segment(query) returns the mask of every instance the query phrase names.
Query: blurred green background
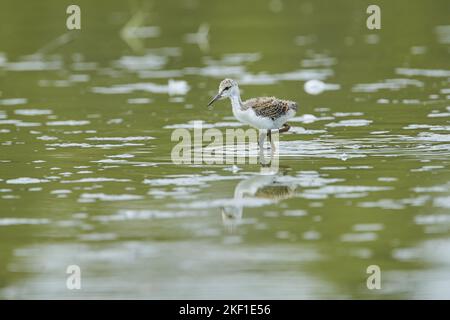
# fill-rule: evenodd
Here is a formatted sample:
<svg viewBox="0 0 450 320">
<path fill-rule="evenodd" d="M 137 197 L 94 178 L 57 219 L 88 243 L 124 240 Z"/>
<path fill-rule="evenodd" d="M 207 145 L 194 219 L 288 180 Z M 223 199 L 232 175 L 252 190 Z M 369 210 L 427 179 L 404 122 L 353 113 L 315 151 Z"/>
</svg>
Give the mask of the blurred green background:
<svg viewBox="0 0 450 320">
<path fill-rule="evenodd" d="M 299 298 L 450 298 L 449 93 L 450 18 L 448 1 L 297 1 L 275 0 L 253 1 L 76 1 L 81 9 L 81 30 L 66 30 L 68 1 L 45 0 L 41 1 L 3 0 L 0 4 L 0 298 L 254 298 L 294 299 Z M 170 159 L 172 131 L 177 128 L 191 128 L 193 119 L 220 129 L 237 126 L 227 102 L 219 102 L 211 112 L 205 106 L 225 76 L 238 80 L 244 98 L 269 94 L 299 102 L 300 107 L 291 132 L 280 137 L 280 172 L 272 177 L 261 176 L 259 165 L 174 165 Z M 82 290 L 67 290 L 65 269 L 74 263 L 82 268 Z M 366 7 L 371 4 L 380 5 L 382 30 L 366 29 Z M 382 290 L 368 290 L 366 267 L 378 264 L 382 273 Z M 315 96 L 303 87 L 308 80 L 319 80 L 330 86 Z M 243 189 L 246 199 L 236 199 Z"/>
</svg>

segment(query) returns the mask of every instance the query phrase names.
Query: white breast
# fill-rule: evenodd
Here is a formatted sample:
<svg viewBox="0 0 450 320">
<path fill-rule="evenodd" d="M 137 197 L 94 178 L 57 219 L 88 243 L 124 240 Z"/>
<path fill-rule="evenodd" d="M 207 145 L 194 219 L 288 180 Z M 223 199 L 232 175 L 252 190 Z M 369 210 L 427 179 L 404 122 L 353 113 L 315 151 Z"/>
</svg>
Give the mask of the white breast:
<svg viewBox="0 0 450 320">
<path fill-rule="evenodd" d="M 253 110 L 249 108 L 250 109 L 242 110 L 237 108 L 233 108 L 233 113 L 236 118 L 237 119 L 241 122 L 247 124 L 248 124 L 259 129 L 266 129 L 269 124 L 267 120 L 260 117 L 257 117 Z"/>
</svg>

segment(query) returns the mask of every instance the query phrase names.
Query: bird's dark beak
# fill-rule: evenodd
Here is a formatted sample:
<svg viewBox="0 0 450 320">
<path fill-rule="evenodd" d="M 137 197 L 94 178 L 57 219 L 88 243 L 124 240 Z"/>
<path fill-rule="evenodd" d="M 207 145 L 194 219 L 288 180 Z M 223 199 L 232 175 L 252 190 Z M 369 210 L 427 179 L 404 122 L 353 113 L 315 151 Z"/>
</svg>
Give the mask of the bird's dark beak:
<svg viewBox="0 0 450 320">
<path fill-rule="evenodd" d="M 210 107 L 213 103 L 221 98 L 221 93 L 217 94 L 208 104 L 208 107 Z"/>
</svg>

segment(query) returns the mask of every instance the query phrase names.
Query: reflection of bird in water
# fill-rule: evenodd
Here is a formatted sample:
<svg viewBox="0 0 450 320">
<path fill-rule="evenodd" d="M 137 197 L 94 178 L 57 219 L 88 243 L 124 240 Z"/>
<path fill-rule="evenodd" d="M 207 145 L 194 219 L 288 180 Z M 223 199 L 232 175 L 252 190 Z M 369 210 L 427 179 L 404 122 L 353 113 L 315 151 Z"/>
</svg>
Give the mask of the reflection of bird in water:
<svg viewBox="0 0 450 320">
<path fill-rule="evenodd" d="M 286 122 L 295 115 L 297 110 L 297 103 L 292 101 L 278 99 L 274 97 L 259 97 L 247 100 L 242 102 L 238 85 L 236 81 L 229 79 L 225 79 L 220 83 L 218 93 L 207 106 L 211 106 L 214 102 L 228 97 L 231 101 L 234 116 L 241 122 L 252 126 L 261 130 L 258 142 L 261 151 L 262 150 L 266 134 L 273 150 L 276 146 L 272 143 L 271 130 L 278 130 L 279 133 L 288 131 L 291 127 Z"/>
<path fill-rule="evenodd" d="M 297 186 L 293 183 L 287 183 L 278 181 L 281 176 L 279 175 L 258 175 L 249 178 L 238 183 L 234 192 L 233 204 L 221 208 L 223 224 L 233 230 L 235 225 L 242 219 L 243 209 L 246 203 L 246 199 L 267 200 L 271 200 L 275 202 L 293 197 Z"/>
</svg>

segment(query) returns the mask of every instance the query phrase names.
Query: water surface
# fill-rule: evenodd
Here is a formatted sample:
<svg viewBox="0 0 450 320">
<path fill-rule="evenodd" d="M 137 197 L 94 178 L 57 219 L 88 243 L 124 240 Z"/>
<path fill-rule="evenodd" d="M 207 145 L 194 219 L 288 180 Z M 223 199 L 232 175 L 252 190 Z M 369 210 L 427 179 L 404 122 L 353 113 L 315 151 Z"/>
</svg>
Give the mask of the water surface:
<svg viewBox="0 0 450 320">
<path fill-rule="evenodd" d="M 259 1 L 257 6 L 245 2 L 179 1 L 174 2 L 78 1 L 82 11 L 82 30 L 66 32 L 65 4 L 51 0 L 30 2 L 4 0 L 0 6 L 0 298 L 288 298 L 450 298 L 450 86 L 450 26 L 448 1 L 382 1 L 382 30 L 370 31 L 365 26 L 367 4 L 348 1 Z M 224 76 L 238 80 L 244 98 L 268 94 L 297 101 L 300 107 L 290 132 L 281 136 L 279 173 L 264 176 L 258 164 L 175 165 L 169 157 L 173 146 L 170 136 L 176 128 L 192 128 L 193 121 L 203 121 L 204 128 L 239 128 L 227 102 L 220 102 L 209 112 L 206 105 Z M 75 264 L 82 268 L 82 290 L 66 290 L 66 266 Z M 379 265 L 382 273 L 382 290 L 367 290 L 367 266 Z"/>
</svg>

